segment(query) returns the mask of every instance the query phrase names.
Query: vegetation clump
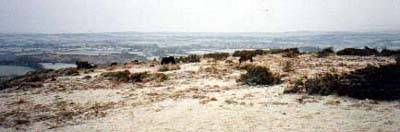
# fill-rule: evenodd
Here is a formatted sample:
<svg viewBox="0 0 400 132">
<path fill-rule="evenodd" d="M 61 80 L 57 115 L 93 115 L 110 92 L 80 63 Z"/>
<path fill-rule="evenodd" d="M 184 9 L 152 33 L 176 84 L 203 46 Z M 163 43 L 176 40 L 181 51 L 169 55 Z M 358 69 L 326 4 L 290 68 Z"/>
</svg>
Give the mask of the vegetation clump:
<svg viewBox="0 0 400 132">
<path fill-rule="evenodd" d="M 245 69 L 247 72 L 248 73 L 244 74 L 241 75 L 239 80 L 238 81 L 248 85 L 271 85 L 280 83 L 280 78 L 272 73 L 269 68 L 268 68 L 261 66 L 253 65 L 249 65 L 245 67 Z"/>
<path fill-rule="evenodd" d="M 298 48 L 288 48 L 284 49 L 272 49 L 267 52 L 271 54 L 276 54 L 289 53 L 300 54 L 300 52 Z"/>
<path fill-rule="evenodd" d="M 130 73 L 130 72 L 126 70 L 124 71 L 110 72 L 102 73 L 101 76 L 108 80 L 110 80 L 114 82 L 120 82 L 124 83 L 129 82 L 135 83 L 140 82 L 144 82 L 142 83 L 153 81 L 162 82 L 168 79 L 168 76 L 162 73 L 152 73 L 146 72 Z"/>
<path fill-rule="evenodd" d="M 256 50 L 243 50 L 235 51 L 232 56 L 235 57 L 239 57 L 246 56 L 251 57 L 249 56 L 254 57 L 258 55 L 262 55 L 267 53 L 267 51 L 262 50 L 258 49 Z"/>
<path fill-rule="evenodd" d="M 382 56 L 396 56 L 400 55 L 400 50 L 393 50 L 387 49 L 383 49 L 380 54 Z"/>
<path fill-rule="evenodd" d="M 300 52 L 298 48 L 288 48 L 286 49 L 275 49 L 270 51 L 272 55 L 273 54 L 282 54 L 283 57 L 294 58 L 298 56 L 299 54 L 300 56 Z"/>
<path fill-rule="evenodd" d="M 254 57 L 258 55 L 271 54 L 281 54 L 285 57 L 289 57 L 292 58 L 297 56 L 301 53 L 300 52 L 298 48 L 288 48 L 284 49 L 277 49 L 263 50 L 259 49 L 255 50 L 245 50 L 235 51 L 233 54 L 234 57 L 238 57 L 249 56 Z"/>
<path fill-rule="evenodd" d="M 360 56 L 364 56 L 379 55 L 379 53 L 377 49 L 370 48 L 368 47 L 364 47 L 364 49 L 348 48 L 346 48 L 337 52 L 337 55 L 347 55 Z"/>
<path fill-rule="evenodd" d="M 178 62 L 185 63 L 191 63 L 200 62 L 201 58 L 199 55 L 192 54 L 188 56 L 182 56 L 178 58 L 177 59 Z"/>
<path fill-rule="evenodd" d="M 324 58 L 331 55 L 335 54 L 335 52 L 332 47 L 327 47 L 329 48 L 325 48 L 318 52 L 317 53 L 317 57 L 320 58 Z"/>
<path fill-rule="evenodd" d="M 134 74 L 130 75 L 130 78 L 133 83 L 140 82 L 146 82 L 153 81 L 153 80 L 158 82 L 162 82 L 168 79 L 168 76 L 162 73 L 154 73 L 144 72 L 140 72 L 138 73 L 132 73 Z"/>
<path fill-rule="evenodd" d="M 124 71 L 110 72 L 108 72 L 102 73 L 101 76 L 108 80 L 110 80 L 116 82 L 128 82 L 130 79 L 130 72 L 127 70 Z"/>
<path fill-rule="evenodd" d="M 215 60 L 223 60 L 229 57 L 230 56 L 229 53 L 206 53 L 208 54 L 204 54 L 203 57 L 206 58 L 211 58 Z"/>
<path fill-rule="evenodd" d="M 67 76 L 75 76 L 79 75 L 79 72 L 77 68 L 62 68 L 64 69 L 60 69 L 56 71 L 55 72 L 60 75 Z"/>
<path fill-rule="evenodd" d="M 365 99 L 388 100 L 393 100 L 400 99 L 400 88 L 398 82 L 400 82 L 400 64 L 388 64 L 390 65 L 379 66 L 381 67 L 369 66 L 365 68 L 357 70 L 348 74 L 341 75 L 335 74 L 328 74 L 324 75 L 314 78 L 303 81 L 296 82 L 293 89 L 297 89 L 290 92 L 298 92 L 303 90 L 309 94 L 314 94 L 325 95 L 336 94 L 340 96 L 347 96 L 359 99 Z"/>
</svg>

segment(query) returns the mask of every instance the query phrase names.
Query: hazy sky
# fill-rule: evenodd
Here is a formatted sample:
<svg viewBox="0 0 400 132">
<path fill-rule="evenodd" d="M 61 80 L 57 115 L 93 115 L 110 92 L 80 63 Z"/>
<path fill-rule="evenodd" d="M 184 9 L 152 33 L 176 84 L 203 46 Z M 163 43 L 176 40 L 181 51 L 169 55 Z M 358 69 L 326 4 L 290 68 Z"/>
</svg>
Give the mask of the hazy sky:
<svg viewBox="0 0 400 132">
<path fill-rule="evenodd" d="M 369 31 L 400 30 L 400 0 L 0 0 L 0 32 L 15 33 L 28 32 L 51 33 L 90 32 L 110 32 L 131 31 L 154 32 L 162 32 L 166 31 L 173 32 L 272 32 L 295 31 L 303 30 L 310 31 Z"/>
</svg>

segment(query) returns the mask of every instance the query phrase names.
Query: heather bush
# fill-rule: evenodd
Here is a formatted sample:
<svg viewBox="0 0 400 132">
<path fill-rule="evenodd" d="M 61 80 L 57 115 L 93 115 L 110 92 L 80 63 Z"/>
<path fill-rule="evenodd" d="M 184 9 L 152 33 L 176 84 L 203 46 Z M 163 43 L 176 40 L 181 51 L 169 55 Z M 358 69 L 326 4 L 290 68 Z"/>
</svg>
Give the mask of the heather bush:
<svg viewBox="0 0 400 132">
<path fill-rule="evenodd" d="M 267 53 L 268 52 L 263 50 L 257 49 L 259 50 L 245 50 L 235 51 L 232 56 L 236 57 L 249 56 L 253 57 L 258 55 L 262 55 Z"/>
<path fill-rule="evenodd" d="M 253 85 L 271 85 L 275 84 L 280 83 L 280 78 L 273 74 L 268 68 L 262 66 L 248 65 L 245 70 L 247 71 L 247 73 L 240 76 L 239 82 L 243 82 L 244 84 Z"/>
<path fill-rule="evenodd" d="M 162 73 L 154 73 L 144 72 L 141 72 L 137 73 L 133 73 L 130 77 L 130 78 L 133 83 L 140 82 L 146 82 L 153 81 L 162 82 L 168 79 L 168 76 Z"/>
<path fill-rule="evenodd" d="M 209 54 L 204 54 L 203 57 L 206 58 L 211 58 L 215 60 L 223 60 L 230 56 L 229 53 L 207 53 Z"/>
<path fill-rule="evenodd" d="M 396 56 L 400 55 L 400 50 L 393 50 L 387 49 L 383 49 L 380 53 L 381 56 Z"/>
<path fill-rule="evenodd" d="M 333 54 L 335 54 L 335 52 L 332 47 L 327 47 L 329 48 L 325 48 L 318 52 L 317 53 L 317 57 L 319 58 L 323 58 L 329 56 Z"/>
<path fill-rule="evenodd" d="M 297 89 L 297 91 L 301 91 L 303 88 L 309 94 L 314 94 L 325 95 L 336 94 L 340 96 L 347 96 L 360 99 L 392 100 L 400 99 L 400 65 L 396 64 L 388 64 L 390 65 L 379 66 L 381 67 L 369 66 L 365 68 L 357 70 L 348 74 L 341 75 L 333 74 L 328 74 L 320 76 L 307 80 L 303 83 L 297 83 L 290 89 Z"/>
<path fill-rule="evenodd" d="M 188 56 L 182 56 L 178 58 L 177 59 L 178 62 L 185 63 L 191 63 L 200 62 L 201 58 L 201 56 L 193 54 L 192 54 Z"/>
<path fill-rule="evenodd" d="M 110 80 L 116 82 L 128 82 L 130 79 L 130 72 L 127 70 L 124 71 L 110 72 L 108 72 L 102 73 L 101 76 L 108 80 Z"/>
<path fill-rule="evenodd" d="M 377 49 L 372 49 L 368 47 L 363 48 L 365 49 L 348 48 L 346 48 L 337 52 L 337 55 L 346 55 L 361 56 L 379 55 L 379 53 Z"/>
</svg>

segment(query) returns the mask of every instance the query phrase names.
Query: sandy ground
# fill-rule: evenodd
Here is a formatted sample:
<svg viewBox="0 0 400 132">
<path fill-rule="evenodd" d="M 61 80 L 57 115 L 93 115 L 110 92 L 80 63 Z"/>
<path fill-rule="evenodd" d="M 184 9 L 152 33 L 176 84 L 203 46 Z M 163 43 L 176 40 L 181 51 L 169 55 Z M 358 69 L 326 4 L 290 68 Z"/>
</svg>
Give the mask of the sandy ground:
<svg viewBox="0 0 400 132">
<path fill-rule="evenodd" d="M 229 62 L 204 60 L 199 63 L 181 64 L 179 70 L 163 72 L 168 75 L 169 79 L 163 82 L 151 82 L 140 84 L 123 83 L 115 85 L 107 80 L 98 80 L 100 74 L 108 70 L 100 69 L 92 73 L 71 77 L 60 77 L 57 81 L 46 83 L 45 87 L 24 91 L 9 91 L 0 93 L 0 113 L 7 113 L 0 116 L 0 131 L 122 131 L 176 132 L 183 131 L 239 131 L 243 132 L 264 131 L 325 131 L 329 132 L 342 131 L 400 131 L 400 101 L 394 101 L 388 102 L 384 101 L 362 100 L 333 96 L 313 96 L 302 94 L 283 94 L 283 90 L 287 87 L 288 83 L 272 86 L 248 86 L 237 83 L 236 79 L 245 71 L 237 70 Z M 388 58 L 370 57 L 335 57 L 324 59 L 303 56 L 298 59 L 303 61 L 294 61 L 294 70 L 283 80 L 289 80 L 300 76 L 316 74 L 336 68 L 334 72 L 346 72 L 369 65 L 389 63 L 394 61 Z M 282 63 L 288 59 L 273 55 L 257 57 L 255 63 L 269 66 L 273 72 L 282 72 Z M 115 71 L 122 70 L 129 70 L 134 73 L 143 71 L 156 72 L 159 66 L 151 67 L 144 65 L 136 65 L 129 68 L 116 68 Z M 81 78 L 89 74 L 93 79 L 85 80 Z M 18 123 L 22 119 L 30 121 Z M 46 118 L 42 115 L 55 115 Z M 17 116 L 21 113 L 25 116 Z"/>
</svg>

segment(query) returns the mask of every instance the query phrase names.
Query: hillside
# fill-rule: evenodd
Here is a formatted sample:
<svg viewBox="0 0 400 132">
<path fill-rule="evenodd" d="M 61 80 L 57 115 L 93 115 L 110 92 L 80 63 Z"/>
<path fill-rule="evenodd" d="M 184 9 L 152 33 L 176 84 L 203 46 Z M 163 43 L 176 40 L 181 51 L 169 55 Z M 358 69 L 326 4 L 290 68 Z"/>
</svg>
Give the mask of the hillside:
<svg viewBox="0 0 400 132">
<path fill-rule="evenodd" d="M 286 57 L 281 54 L 267 54 L 254 57 L 254 62 L 245 62 L 240 64 L 237 57 L 231 57 L 221 60 L 202 58 L 201 62 L 191 63 L 183 63 L 167 66 L 166 70 L 160 70 L 163 66 L 156 62 L 148 62 L 120 64 L 116 66 L 102 67 L 91 70 L 78 70 L 72 74 L 65 74 L 44 80 L 37 88 L 23 87 L 16 86 L 2 90 L 0 94 L 0 131 L 149 131 L 153 132 L 178 131 L 317 131 L 400 131 L 400 115 L 395 113 L 400 112 L 400 103 L 396 101 L 382 101 L 363 99 L 356 99 L 344 96 L 328 95 L 329 96 L 311 95 L 304 93 L 283 94 L 285 90 L 289 89 L 296 80 L 305 77 L 310 78 L 326 73 L 345 74 L 355 70 L 364 68 L 369 65 L 376 66 L 395 63 L 395 59 L 388 57 L 366 56 L 339 56 L 335 55 L 319 58 L 312 54 L 304 54 L 292 57 Z M 237 81 L 247 71 L 242 69 L 248 64 L 261 65 L 269 68 L 273 74 L 281 78 L 282 83 L 274 85 L 246 85 Z M 137 80 L 125 79 L 126 75 L 135 75 Z"/>
</svg>

